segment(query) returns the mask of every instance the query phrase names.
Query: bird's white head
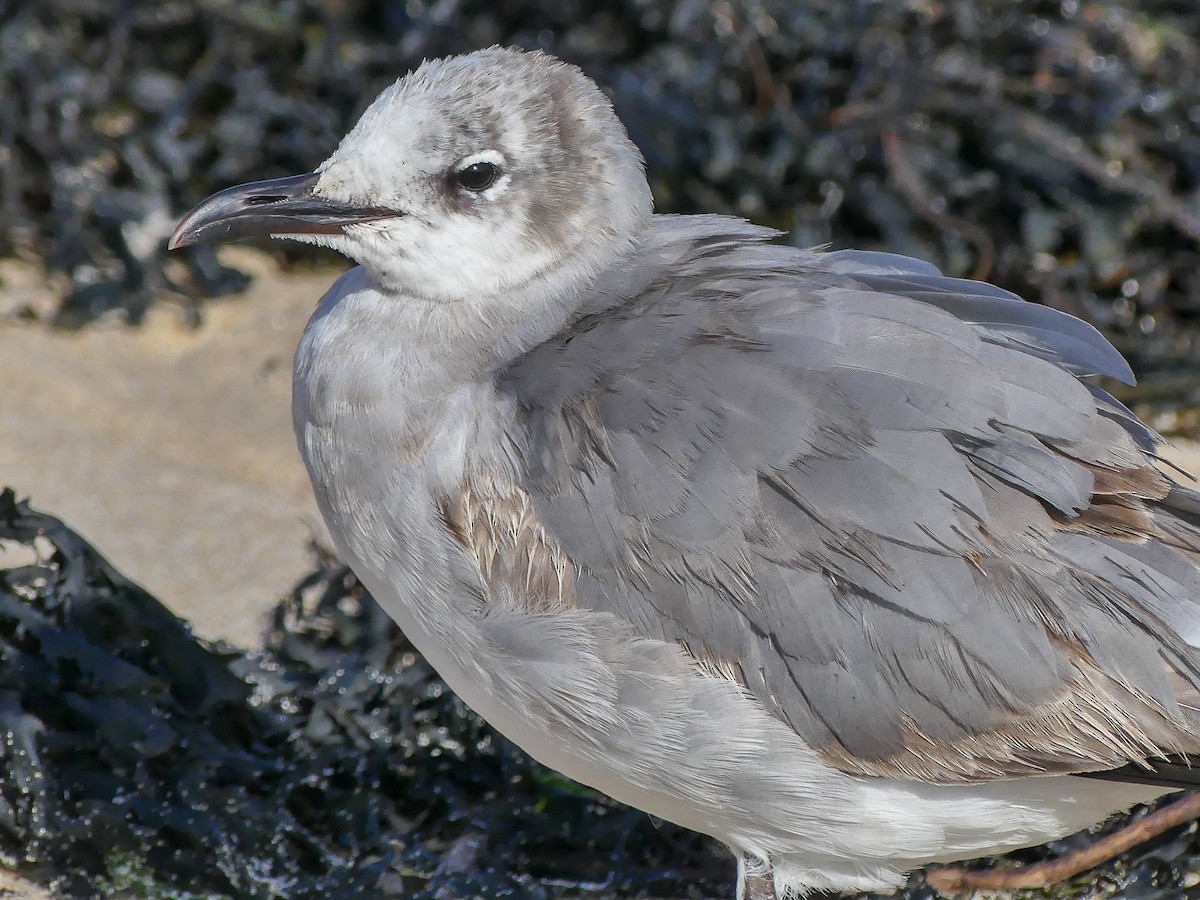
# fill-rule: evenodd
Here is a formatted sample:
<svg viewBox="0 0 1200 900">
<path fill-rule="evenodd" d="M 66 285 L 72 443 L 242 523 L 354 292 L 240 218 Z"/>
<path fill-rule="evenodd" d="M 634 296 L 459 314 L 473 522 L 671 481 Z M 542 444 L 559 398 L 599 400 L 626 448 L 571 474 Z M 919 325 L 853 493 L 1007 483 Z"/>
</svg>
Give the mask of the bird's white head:
<svg viewBox="0 0 1200 900">
<path fill-rule="evenodd" d="M 620 258 L 649 220 L 652 204 L 641 157 L 602 91 L 577 68 L 542 53 L 493 48 L 463 56 L 430 61 L 383 91 L 332 154 L 314 173 L 231 188 L 204 201 L 179 224 L 170 245 L 226 241 L 263 233 L 328 245 L 361 264 L 382 289 L 446 303 L 517 292 L 548 278 L 585 281 Z"/>
</svg>

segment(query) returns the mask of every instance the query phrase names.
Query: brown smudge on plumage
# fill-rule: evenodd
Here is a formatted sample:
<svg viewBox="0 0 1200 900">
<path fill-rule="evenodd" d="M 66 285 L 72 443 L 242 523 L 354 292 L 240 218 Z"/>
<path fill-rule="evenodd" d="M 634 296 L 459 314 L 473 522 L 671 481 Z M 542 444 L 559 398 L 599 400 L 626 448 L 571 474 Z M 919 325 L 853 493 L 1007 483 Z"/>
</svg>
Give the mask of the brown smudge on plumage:
<svg viewBox="0 0 1200 900">
<path fill-rule="evenodd" d="M 528 612 L 544 612 L 576 606 L 574 565 L 548 533 L 536 515 L 528 494 L 518 486 L 495 479 L 477 480 L 439 501 L 439 511 L 447 528 L 476 564 L 490 604 L 506 604 Z"/>
<path fill-rule="evenodd" d="M 1090 504 L 1073 517 L 1055 511 L 1049 512 L 1057 530 L 1138 542 L 1143 542 L 1157 536 L 1151 506 L 1168 495 L 1172 482 L 1155 468 L 1150 457 L 1134 449 L 1130 440 L 1113 422 L 1099 418 L 1091 436 L 1103 451 L 1100 459 L 1080 459 L 1067 451 L 1059 451 L 1089 472 L 1093 481 Z"/>
</svg>

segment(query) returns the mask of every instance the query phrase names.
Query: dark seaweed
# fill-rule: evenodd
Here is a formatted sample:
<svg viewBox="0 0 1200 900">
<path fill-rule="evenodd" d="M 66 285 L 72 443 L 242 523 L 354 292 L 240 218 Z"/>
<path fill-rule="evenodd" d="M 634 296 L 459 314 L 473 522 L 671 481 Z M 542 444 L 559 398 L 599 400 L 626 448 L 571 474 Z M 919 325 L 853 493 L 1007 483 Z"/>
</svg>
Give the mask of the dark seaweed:
<svg viewBox="0 0 1200 900">
<path fill-rule="evenodd" d="M 57 321 L 75 325 L 115 309 L 135 320 L 167 288 L 199 300 L 239 290 L 246 281 L 202 248 L 186 252 L 184 270 L 164 269 L 165 238 L 177 216 L 204 196 L 231 183 L 307 171 L 322 159 L 377 90 L 421 60 L 500 42 L 547 49 L 582 65 L 606 86 L 647 157 L 660 210 L 733 212 L 788 229 L 798 244 L 877 245 L 931 259 L 953 273 L 988 278 L 1029 297 L 1088 316 L 1119 333 L 1139 370 L 1192 362 L 1200 291 L 1200 7 L 1191 0 L 956 0 L 927 4 L 850 0 L 618 0 L 412 0 L 406 3 L 306 0 L 38 0 L 8 0 L 0 11 L 0 252 L 34 254 L 70 282 Z"/>
<path fill-rule="evenodd" d="M 665 898 L 732 897 L 733 859 L 712 841 L 616 804 L 541 767 L 487 726 L 454 697 L 348 571 L 328 558 L 276 608 L 265 651 L 250 653 L 197 640 L 183 621 L 114 569 L 79 534 L 6 492 L 0 495 L 0 540 L 37 554 L 30 564 L 0 570 L 0 858 L 54 883 L 67 898 L 118 895 L 132 883 L 150 897 L 341 898 Z M 1200 840 L 1191 825 L 1168 833 L 1050 895 L 1165 900 L 1194 896 Z M 1085 833 L 1012 856 L 1031 863 L 1080 846 L 1091 838 Z M 900 897 L 915 900 L 932 896 L 916 877 Z"/>
</svg>

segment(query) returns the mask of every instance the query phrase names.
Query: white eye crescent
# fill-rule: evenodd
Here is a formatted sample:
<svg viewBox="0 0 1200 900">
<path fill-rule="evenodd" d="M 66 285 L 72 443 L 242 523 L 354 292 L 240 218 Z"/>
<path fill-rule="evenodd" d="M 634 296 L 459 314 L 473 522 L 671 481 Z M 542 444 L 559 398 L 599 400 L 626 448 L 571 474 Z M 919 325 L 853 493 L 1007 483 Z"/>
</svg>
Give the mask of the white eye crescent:
<svg viewBox="0 0 1200 900">
<path fill-rule="evenodd" d="M 504 157 L 498 151 L 488 150 L 470 156 L 459 162 L 455 167 L 452 174 L 452 182 L 464 191 L 491 200 L 506 188 L 509 179 L 504 163 Z"/>
</svg>

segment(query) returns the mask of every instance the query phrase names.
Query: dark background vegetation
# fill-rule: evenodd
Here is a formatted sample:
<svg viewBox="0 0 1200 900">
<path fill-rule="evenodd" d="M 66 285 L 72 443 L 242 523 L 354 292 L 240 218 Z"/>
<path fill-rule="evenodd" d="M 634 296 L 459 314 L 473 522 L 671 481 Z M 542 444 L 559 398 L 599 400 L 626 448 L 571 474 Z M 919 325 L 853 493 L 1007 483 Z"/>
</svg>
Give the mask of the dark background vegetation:
<svg viewBox="0 0 1200 900">
<path fill-rule="evenodd" d="M 734 213 L 789 230 L 795 244 L 881 247 L 934 260 L 950 273 L 985 278 L 1034 299 L 1087 316 L 1113 332 L 1140 371 L 1178 374 L 1196 361 L 1195 332 L 1200 300 L 1200 7 L 1192 0 L 716 0 L 336 0 L 4 0 L 0 10 L 0 253 L 30 256 L 65 278 L 58 324 L 78 325 L 116 308 L 135 322 L 149 303 L 175 291 L 193 303 L 241 288 L 244 279 L 216 265 L 210 250 L 190 251 L 187 270 L 164 270 L 165 239 L 176 217 L 205 195 L 232 183 L 312 170 L 375 93 L 421 60 L 498 43 L 544 48 L 581 65 L 606 87 L 647 159 L 660 211 Z"/>
<path fill-rule="evenodd" d="M 378 89 L 423 59 L 500 43 L 543 48 L 581 65 L 605 86 L 646 157 L 660 211 L 736 213 L 789 231 L 795 244 L 880 247 L 931 259 L 952 274 L 983 278 L 1099 323 L 1145 376 L 1139 398 L 1192 428 L 1200 290 L 1200 6 L 1193 1 L 981 0 L 679 0 L 332 0 L 0 0 L 0 253 L 43 267 L 62 293 L 52 324 L 75 328 L 114 314 L 136 324 L 152 302 L 176 301 L 199 323 L 206 299 L 239 292 L 247 280 L 203 247 L 168 260 L 164 241 L 181 212 L 227 184 L 312 170 Z M 261 655 L 201 645 L 163 608 L 109 567 L 67 527 L 0 498 L 0 538 L 38 547 L 39 562 L 0 573 L 0 858 L 57 878 L 68 896 L 409 897 L 731 896 L 732 864 L 703 840 L 580 790 L 532 763 L 461 708 L 344 571 L 327 564 L 281 607 L 269 646 Z M 1188 831 L 1165 837 L 1068 890 L 1146 899 L 1186 897 L 1196 842 Z M 291 265 L 314 251 L 272 248 Z"/>
</svg>

